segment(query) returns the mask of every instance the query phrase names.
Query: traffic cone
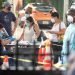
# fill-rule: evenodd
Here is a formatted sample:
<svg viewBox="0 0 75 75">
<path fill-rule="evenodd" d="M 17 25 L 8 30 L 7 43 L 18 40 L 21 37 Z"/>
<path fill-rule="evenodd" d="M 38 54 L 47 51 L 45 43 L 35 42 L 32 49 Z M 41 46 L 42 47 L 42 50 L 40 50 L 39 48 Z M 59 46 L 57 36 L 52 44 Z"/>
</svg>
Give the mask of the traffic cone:
<svg viewBox="0 0 75 75">
<path fill-rule="evenodd" d="M 51 56 L 50 43 L 48 40 L 45 44 L 45 56 L 43 62 L 44 62 L 43 67 L 43 69 L 47 71 L 52 69 L 52 63 Z"/>
<path fill-rule="evenodd" d="M 41 37 L 41 43 L 39 48 L 38 57 L 38 61 L 39 65 L 41 63 L 43 63 L 44 56 L 45 52 L 45 46 L 43 42 L 43 37 Z"/>
<path fill-rule="evenodd" d="M 38 63 L 41 63 L 39 62 L 43 63 L 45 51 L 45 48 L 43 46 L 39 49 L 38 56 Z"/>
<path fill-rule="evenodd" d="M 9 60 L 8 56 L 5 55 L 3 59 L 2 70 L 7 70 L 9 67 Z"/>
</svg>

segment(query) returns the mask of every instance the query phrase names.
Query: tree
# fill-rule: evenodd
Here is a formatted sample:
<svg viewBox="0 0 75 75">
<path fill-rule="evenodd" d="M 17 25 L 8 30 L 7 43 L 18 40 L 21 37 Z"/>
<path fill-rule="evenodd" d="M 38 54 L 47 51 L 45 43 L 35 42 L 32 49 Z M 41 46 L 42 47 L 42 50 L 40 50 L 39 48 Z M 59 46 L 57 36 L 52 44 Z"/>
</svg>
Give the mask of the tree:
<svg viewBox="0 0 75 75">
<path fill-rule="evenodd" d="M 0 10 L 2 7 L 2 2 L 6 1 L 4 0 L 0 0 Z"/>
<path fill-rule="evenodd" d="M 26 4 L 34 2 L 36 2 L 36 0 L 26 0 Z"/>
</svg>

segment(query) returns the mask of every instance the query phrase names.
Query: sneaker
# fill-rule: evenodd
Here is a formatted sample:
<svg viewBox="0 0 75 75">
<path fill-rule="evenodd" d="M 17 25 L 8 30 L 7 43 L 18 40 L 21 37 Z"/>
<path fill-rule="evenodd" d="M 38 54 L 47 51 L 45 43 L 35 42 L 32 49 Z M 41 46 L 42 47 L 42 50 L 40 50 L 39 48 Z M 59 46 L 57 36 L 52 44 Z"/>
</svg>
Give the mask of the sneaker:
<svg viewBox="0 0 75 75">
<path fill-rule="evenodd" d="M 64 64 L 58 63 L 57 63 L 53 65 L 53 67 L 58 69 Z"/>
</svg>

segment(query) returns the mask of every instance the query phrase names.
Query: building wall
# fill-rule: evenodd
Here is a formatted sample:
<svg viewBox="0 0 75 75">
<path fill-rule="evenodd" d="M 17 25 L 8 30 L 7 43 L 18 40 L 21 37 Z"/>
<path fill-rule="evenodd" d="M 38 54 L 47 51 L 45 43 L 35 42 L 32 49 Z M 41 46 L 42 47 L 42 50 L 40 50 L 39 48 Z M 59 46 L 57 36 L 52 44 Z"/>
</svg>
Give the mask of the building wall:
<svg viewBox="0 0 75 75">
<path fill-rule="evenodd" d="M 69 8 L 69 0 L 64 0 L 64 4 L 63 8 L 64 6 L 63 15 L 63 20 L 66 24 L 66 15 Z"/>
</svg>

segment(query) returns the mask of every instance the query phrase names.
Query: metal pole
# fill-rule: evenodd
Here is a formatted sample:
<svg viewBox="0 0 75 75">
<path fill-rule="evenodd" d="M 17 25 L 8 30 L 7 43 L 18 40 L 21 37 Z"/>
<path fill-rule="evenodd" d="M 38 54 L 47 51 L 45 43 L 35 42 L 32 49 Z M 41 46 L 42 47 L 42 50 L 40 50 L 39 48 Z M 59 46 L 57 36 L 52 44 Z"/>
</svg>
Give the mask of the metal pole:
<svg viewBox="0 0 75 75">
<path fill-rule="evenodd" d="M 19 51 L 18 46 L 18 39 L 16 42 L 16 54 L 15 52 L 16 58 L 16 70 L 18 70 L 18 56 L 19 54 L 18 49 Z"/>
<path fill-rule="evenodd" d="M 63 14 L 63 20 L 66 24 L 66 17 L 65 17 L 69 7 L 69 0 L 64 0 L 64 4 L 63 5 L 64 9 Z"/>
<path fill-rule="evenodd" d="M 35 41 L 34 39 L 33 46 L 33 50 L 34 50 L 32 55 L 33 59 L 32 60 L 33 70 L 35 70 L 36 60 L 35 61 L 36 55 L 36 50 L 34 49 L 36 49 L 35 45 Z"/>
</svg>

